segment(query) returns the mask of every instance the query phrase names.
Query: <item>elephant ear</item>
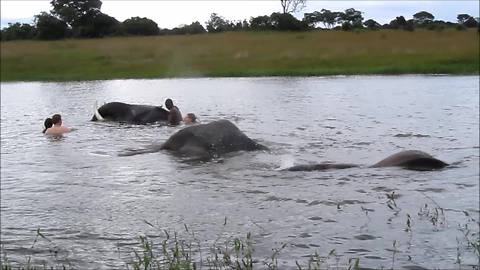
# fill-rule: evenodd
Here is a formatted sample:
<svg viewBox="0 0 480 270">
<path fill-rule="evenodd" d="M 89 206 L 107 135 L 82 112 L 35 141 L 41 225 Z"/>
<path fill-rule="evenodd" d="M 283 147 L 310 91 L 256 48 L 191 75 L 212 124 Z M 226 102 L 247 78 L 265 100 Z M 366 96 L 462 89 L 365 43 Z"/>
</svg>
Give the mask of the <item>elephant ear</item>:
<svg viewBox="0 0 480 270">
<path fill-rule="evenodd" d="M 174 134 L 162 145 L 162 149 L 166 150 L 177 151 L 184 146 L 193 135 L 191 131 L 187 128 L 178 131 Z"/>
<path fill-rule="evenodd" d="M 191 140 L 181 147 L 178 152 L 181 155 L 192 156 L 201 159 L 208 159 L 213 157 L 212 153 L 209 150 L 203 142 L 196 140 Z"/>
<path fill-rule="evenodd" d="M 174 151 L 181 156 L 193 156 L 197 158 L 203 159 L 207 159 L 211 158 L 211 155 L 208 143 L 201 137 L 197 136 L 187 128 L 179 131 L 170 138 L 163 144 L 161 148 L 167 150 Z"/>
</svg>

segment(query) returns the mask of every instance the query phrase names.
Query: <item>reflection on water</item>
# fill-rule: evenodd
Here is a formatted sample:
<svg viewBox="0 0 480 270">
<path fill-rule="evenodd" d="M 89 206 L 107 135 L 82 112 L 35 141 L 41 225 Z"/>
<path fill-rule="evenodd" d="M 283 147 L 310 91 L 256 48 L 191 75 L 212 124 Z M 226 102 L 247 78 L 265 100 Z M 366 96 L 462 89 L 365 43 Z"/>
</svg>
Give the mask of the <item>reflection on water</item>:
<svg viewBox="0 0 480 270">
<path fill-rule="evenodd" d="M 470 230 L 478 233 L 479 208 L 479 85 L 477 76 L 361 76 L 357 77 L 131 80 L 55 83 L 3 83 L 1 90 L 1 240 L 10 261 L 24 263 L 39 227 L 56 247 L 56 258 L 49 253 L 50 242 L 36 244 L 36 257 L 48 262 L 65 260 L 78 268 L 121 268 L 130 257 L 139 235 L 160 236 L 159 228 L 182 230 L 185 223 L 203 240 L 210 243 L 225 231 L 233 235 L 253 234 L 256 256 L 263 258 L 271 255 L 272 249 L 288 243 L 278 258 L 281 268 L 295 268 L 295 261 L 314 253 L 327 254 L 333 249 L 343 258 L 361 257 L 361 266 L 391 268 L 392 264 L 392 243 L 396 243 L 395 267 L 457 268 L 457 255 L 460 251 L 462 267 L 478 264 L 478 259 L 458 227 L 476 219 Z M 193 112 L 204 122 L 225 118 L 233 122 L 250 137 L 268 146 L 273 151 L 229 154 L 211 162 L 187 162 L 163 152 L 126 157 L 118 156 L 124 149 L 140 149 L 163 141 L 180 128 L 157 125 L 136 126 L 123 124 L 90 122 L 95 101 L 102 102 L 118 101 L 130 103 L 159 105 L 171 97 L 184 113 Z M 448 169 L 434 172 L 415 172 L 392 168 L 353 168 L 336 171 L 310 172 L 288 172 L 279 170 L 297 164 L 329 162 L 370 165 L 402 149 L 419 149 L 455 165 Z M 65 124 L 78 129 L 58 140 L 41 134 L 43 120 L 54 113 L 62 113 Z M 431 209 L 444 209 L 444 223 L 432 223 Z M 386 195 L 393 193 L 395 207 Z M 407 213 L 412 219 L 407 231 Z M 229 220 L 226 229 L 223 225 L 226 216 Z"/>
</svg>

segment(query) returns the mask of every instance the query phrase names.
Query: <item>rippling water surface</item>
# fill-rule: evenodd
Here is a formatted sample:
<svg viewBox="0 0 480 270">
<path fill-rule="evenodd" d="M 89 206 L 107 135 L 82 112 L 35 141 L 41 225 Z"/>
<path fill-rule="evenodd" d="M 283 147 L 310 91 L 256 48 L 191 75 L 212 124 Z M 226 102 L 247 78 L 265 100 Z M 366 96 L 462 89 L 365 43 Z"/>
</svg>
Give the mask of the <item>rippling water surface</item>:
<svg viewBox="0 0 480 270">
<path fill-rule="evenodd" d="M 470 268 L 478 264 L 478 257 L 466 239 L 478 239 L 479 217 L 479 81 L 477 76 L 351 76 L 345 77 L 128 80 L 55 83 L 1 83 L 1 241 L 9 262 L 24 264 L 30 255 L 39 263 L 67 263 L 76 268 L 122 268 L 132 257 L 132 248 L 138 246 L 138 235 L 148 235 L 154 242 L 163 237 L 163 229 L 182 232 L 185 223 L 208 246 L 221 235 L 243 236 L 248 232 L 252 233 L 258 269 L 265 266 L 261 262 L 272 254 L 272 249 L 287 244 L 279 256 L 279 268 L 284 269 L 295 268 L 295 260 L 304 261 L 315 252 L 326 256 L 333 248 L 343 266 L 351 258 L 360 257 L 360 266 L 410 269 L 414 267 L 435 268 Z M 170 96 L 184 113 L 195 112 L 203 123 L 224 118 L 233 122 L 250 137 L 268 146 L 272 152 L 235 153 L 207 163 L 188 163 L 164 152 L 125 157 L 117 156 L 126 149 L 146 147 L 150 144 L 162 142 L 179 129 L 157 125 L 140 126 L 123 124 L 90 122 L 94 102 L 120 101 L 129 103 L 159 105 Z M 404 149 L 420 149 L 454 165 L 441 171 L 416 172 L 393 168 L 366 168 L 387 156 Z M 325 161 L 356 163 L 365 167 L 319 172 L 285 172 L 277 169 L 297 164 L 316 163 Z M 65 124 L 78 129 L 59 140 L 40 133 L 45 117 L 61 112 Z M 42 238 L 31 248 L 39 228 L 48 241 Z M 393 193 L 397 207 L 389 207 L 387 195 Z M 471 230 L 467 235 L 458 227 L 466 225 Z M 410 215 L 410 231 L 406 224 Z"/>
</svg>

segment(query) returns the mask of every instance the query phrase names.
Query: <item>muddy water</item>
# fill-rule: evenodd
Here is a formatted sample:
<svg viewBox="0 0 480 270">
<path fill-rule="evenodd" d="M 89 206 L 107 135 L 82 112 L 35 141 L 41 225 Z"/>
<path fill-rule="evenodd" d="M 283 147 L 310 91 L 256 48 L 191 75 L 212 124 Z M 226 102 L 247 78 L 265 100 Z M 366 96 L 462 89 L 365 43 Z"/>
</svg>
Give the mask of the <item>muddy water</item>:
<svg viewBox="0 0 480 270">
<path fill-rule="evenodd" d="M 479 197 L 479 82 L 477 76 L 342 76 L 338 77 L 130 80 L 54 83 L 1 83 L 1 238 L 4 254 L 13 265 L 25 264 L 29 256 L 36 264 L 67 265 L 82 269 L 123 268 L 133 257 L 132 249 L 139 244 L 138 235 L 145 235 L 158 244 L 165 236 L 163 230 L 183 232 L 185 223 L 202 242 L 206 252 L 215 239 L 242 236 L 250 232 L 254 241 L 256 268 L 265 268 L 263 261 L 272 254 L 272 249 L 286 245 L 277 258 L 280 269 L 295 268 L 295 261 L 304 262 L 317 251 L 323 257 L 336 250 L 326 261 L 329 266 L 346 266 L 349 258 L 360 258 L 360 266 L 379 268 L 457 268 L 468 269 L 478 264 L 478 257 L 466 240 L 478 239 Z M 168 97 L 175 101 L 183 113 L 195 112 L 203 123 L 219 119 L 229 119 L 250 137 L 268 146 L 271 152 L 236 153 L 205 163 L 189 163 L 163 152 L 127 157 L 117 156 L 126 149 L 146 147 L 150 144 L 163 142 L 178 129 L 159 125 L 140 126 L 123 124 L 90 122 L 94 102 L 122 101 L 130 103 L 160 105 Z M 385 157 L 403 149 L 419 149 L 453 165 L 441 171 L 425 172 L 408 171 L 396 168 L 365 168 Z M 325 161 L 353 163 L 366 166 L 344 170 L 317 172 L 286 172 L 279 169 L 298 164 L 318 163 Z M 65 124 L 78 129 L 59 140 L 40 134 L 44 118 L 54 113 L 62 113 Z M 39 227 L 46 239 L 40 237 L 32 247 Z M 459 229 L 466 225 L 471 231 L 466 233 Z M 394 192 L 393 201 L 386 196 Z"/>
</svg>

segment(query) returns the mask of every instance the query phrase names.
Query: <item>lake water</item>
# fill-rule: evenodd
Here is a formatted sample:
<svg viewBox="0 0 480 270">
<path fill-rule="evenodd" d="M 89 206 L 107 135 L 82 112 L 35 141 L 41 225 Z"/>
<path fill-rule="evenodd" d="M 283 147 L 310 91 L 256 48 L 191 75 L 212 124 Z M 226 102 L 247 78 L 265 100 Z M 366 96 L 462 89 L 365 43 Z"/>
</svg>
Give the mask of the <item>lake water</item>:
<svg viewBox="0 0 480 270">
<path fill-rule="evenodd" d="M 361 267 L 407 269 L 456 268 L 469 269 L 478 267 L 478 256 L 467 242 L 479 239 L 479 76 L 410 76 L 353 76 L 293 78 L 227 78 L 128 80 L 53 83 L 27 82 L 1 84 L 1 229 L 2 256 L 14 265 L 25 265 L 29 257 L 35 264 L 66 265 L 82 269 L 123 268 L 133 257 L 133 249 L 139 246 L 139 236 L 146 235 L 158 246 L 165 237 L 163 230 L 185 234 L 184 224 L 194 232 L 206 254 L 215 240 L 252 234 L 256 270 L 266 268 L 264 261 L 285 244 L 278 256 L 278 268 L 295 269 L 295 260 L 304 265 L 315 251 L 323 257 L 335 250 L 326 261 L 329 266 L 348 266 L 348 258 L 360 258 Z M 250 137 L 269 147 L 271 152 L 234 153 L 206 163 L 190 163 L 164 152 L 124 157 L 117 156 L 128 148 L 141 148 L 164 141 L 181 127 L 90 122 L 94 103 L 117 101 L 138 104 L 162 105 L 166 98 L 172 98 L 183 113 L 195 112 L 203 123 L 228 118 Z M 405 149 L 420 149 L 452 165 L 444 170 L 421 172 L 390 168 L 366 168 L 387 156 Z M 278 169 L 297 164 L 316 163 L 325 161 L 361 164 L 365 167 L 318 172 L 286 172 Z M 62 113 L 64 124 L 77 129 L 59 140 L 41 134 L 43 120 L 55 113 Z M 40 237 L 34 244 L 38 227 L 46 239 Z M 393 192 L 395 205 L 386 197 Z"/>
</svg>

